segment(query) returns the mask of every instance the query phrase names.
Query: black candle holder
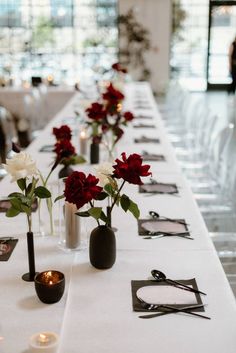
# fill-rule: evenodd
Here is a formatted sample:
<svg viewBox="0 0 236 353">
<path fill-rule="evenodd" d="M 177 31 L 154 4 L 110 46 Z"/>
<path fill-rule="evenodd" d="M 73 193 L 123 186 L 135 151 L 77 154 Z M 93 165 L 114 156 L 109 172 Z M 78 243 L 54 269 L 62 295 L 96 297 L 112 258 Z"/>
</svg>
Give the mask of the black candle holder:
<svg viewBox="0 0 236 353">
<path fill-rule="evenodd" d="M 54 270 L 49 270 L 40 273 L 36 275 L 34 280 L 35 282 L 35 289 L 39 299 L 44 303 L 49 304 L 55 303 L 59 301 L 62 297 L 64 292 L 65 286 L 65 278 L 64 274 L 58 271 Z"/>
</svg>

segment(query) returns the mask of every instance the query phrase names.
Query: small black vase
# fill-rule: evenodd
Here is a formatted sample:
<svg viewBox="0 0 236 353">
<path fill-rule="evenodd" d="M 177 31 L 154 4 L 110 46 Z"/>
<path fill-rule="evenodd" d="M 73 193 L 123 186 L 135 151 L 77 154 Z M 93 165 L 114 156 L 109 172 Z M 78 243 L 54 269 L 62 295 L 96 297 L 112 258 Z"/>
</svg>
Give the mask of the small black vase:
<svg viewBox="0 0 236 353">
<path fill-rule="evenodd" d="M 89 249 L 90 261 L 92 265 L 96 268 L 101 269 L 108 269 L 112 267 L 115 262 L 116 258 L 116 240 L 115 235 L 112 229 L 105 225 L 100 225 L 94 229 L 91 233 L 90 238 Z"/>
<path fill-rule="evenodd" d="M 97 143 L 91 143 L 90 148 L 90 163 L 93 164 L 98 164 L 99 162 L 99 144 Z"/>
<path fill-rule="evenodd" d="M 60 179 L 65 178 L 69 176 L 73 173 L 74 170 L 69 166 L 65 166 L 59 171 L 58 176 Z"/>
<path fill-rule="evenodd" d="M 35 268 L 35 264 L 34 245 L 34 240 L 33 233 L 31 232 L 27 232 L 27 244 L 28 256 L 29 272 L 24 274 L 22 277 L 23 280 L 29 282 L 35 281 L 34 280 L 34 278 L 36 274 Z"/>
</svg>

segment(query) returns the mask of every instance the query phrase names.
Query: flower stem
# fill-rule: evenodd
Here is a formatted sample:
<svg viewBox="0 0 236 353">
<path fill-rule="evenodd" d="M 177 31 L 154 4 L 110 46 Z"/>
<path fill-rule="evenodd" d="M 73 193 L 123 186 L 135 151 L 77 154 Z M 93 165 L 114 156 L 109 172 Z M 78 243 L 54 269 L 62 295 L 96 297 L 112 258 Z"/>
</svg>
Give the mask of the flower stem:
<svg viewBox="0 0 236 353">
<path fill-rule="evenodd" d="M 114 198 L 113 202 L 110 207 L 108 211 L 110 213 L 107 216 L 108 220 L 111 219 L 111 214 L 114 207 L 117 201 L 121 191 L 125 183 L 125 181 L 124 179 L 119 189 L 118 190 L 118 191 Z"/>
<path fill-rule="evenodd" d="M 90 200 L 89 202 L 90 206 L 93 207 L 94 207 L 94 206 Z M 100 226 L 100 223 L 98 219 L 96 219 L 98 226 Z"/>
<path fill-rule="evenodd" d="M 28 228 L 30 233 L 31 231 L 32 233 L 32 221 L 31 214 L 27 214 Z"/>
</svg>

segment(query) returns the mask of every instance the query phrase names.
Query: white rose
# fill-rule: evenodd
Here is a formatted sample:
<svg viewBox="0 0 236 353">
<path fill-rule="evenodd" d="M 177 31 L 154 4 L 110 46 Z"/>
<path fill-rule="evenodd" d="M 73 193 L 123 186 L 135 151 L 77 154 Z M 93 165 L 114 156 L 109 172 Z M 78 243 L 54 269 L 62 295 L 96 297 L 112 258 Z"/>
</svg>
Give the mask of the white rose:
<svg viewBox="0 0 236 353">
<path fill-rule="evenodd" d="M 6 163 L 4 166 L 5 170 L 12 176 L 11 182 L 13 182 L 25 177 L 32 176 L 38 174 L 38 172 L 35 161 L 34 161 L 30 155 L 25 152 L 19 152 L 21 153 L 16 153 L 13 158 L 9 159 L 6 159 Z"/>
<path fill-rule="evenodd" d="M 101 164 L 96 168 L 96 174 L 99 179 L 99 184 L 102 186 L 104 186 L 109 183 L 109 180 L 107 176 L 111 175 L 112 174 L 114 170 L 113 171 L 112 163 L 106 162 L 105 162 Z"/>
</svg>

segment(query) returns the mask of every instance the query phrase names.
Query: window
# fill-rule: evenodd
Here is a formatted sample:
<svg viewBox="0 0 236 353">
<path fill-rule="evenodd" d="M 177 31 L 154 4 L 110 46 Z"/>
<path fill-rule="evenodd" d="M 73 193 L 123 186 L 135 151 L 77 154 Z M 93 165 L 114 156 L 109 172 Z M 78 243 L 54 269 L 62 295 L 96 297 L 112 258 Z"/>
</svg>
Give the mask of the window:
<svg viewBox="0 0 236 353">
<path fill-rule="evenodd" d="M 56 82 L 74 83 L 76 79 L 81 79 L 84 73 L 94 75 L 92 70 L 98 70 L 99 66 L 109 67 L 117 58 L 118 33 L 116 24 L 117 12 L 117 0 L 19 0 L 0 0 L 0 75 L 20 81 L 30 80 L 31 76 L 42 76 L 53 75 Z"/>
</svg>

